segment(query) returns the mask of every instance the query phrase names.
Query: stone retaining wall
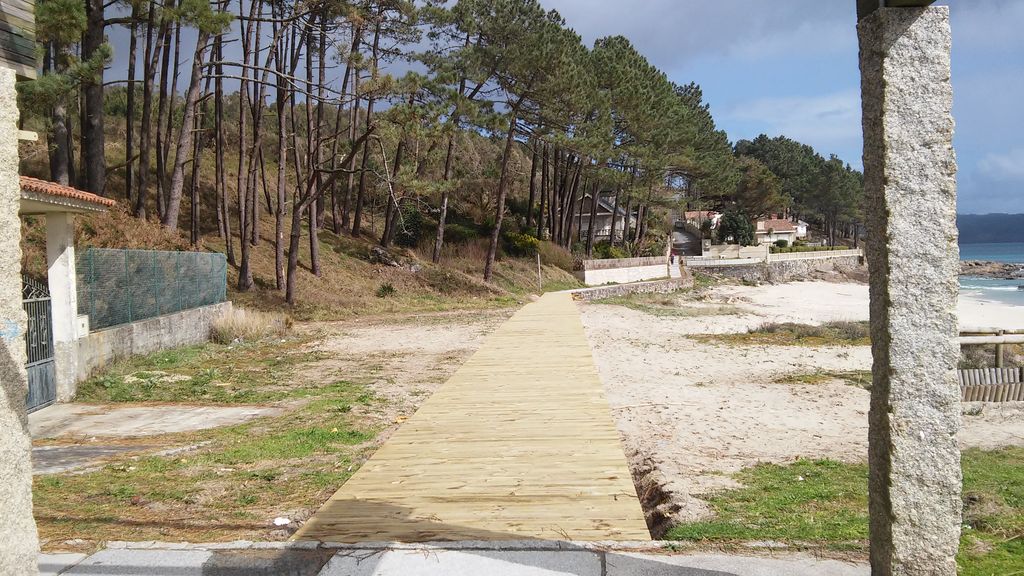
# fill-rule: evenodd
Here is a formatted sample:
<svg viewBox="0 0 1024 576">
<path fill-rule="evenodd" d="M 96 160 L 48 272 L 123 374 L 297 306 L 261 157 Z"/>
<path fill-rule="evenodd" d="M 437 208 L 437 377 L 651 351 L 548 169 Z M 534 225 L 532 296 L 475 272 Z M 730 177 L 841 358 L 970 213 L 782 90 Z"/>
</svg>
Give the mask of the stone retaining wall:
<svg viewBox="0 0 1024 576">
<path fill-rule="evenodd" d="M 747 282 L 785 282 L 808 278 L 813 272 L 822 272 L 851 269 L 862 265 L 864 259 L 860 256 L 844 256 L 819 259 L 788 260 L 756 263 L 743 265 L 721 265 L 705 264 L 695 269 L 719 276 Z"/>
<path fill-rule="evenodd" d="M 77 341 L 77 356 L 76 383 L 85 380 L 98 370 L 118 359 L 136 355 L 148 354 L 175 347 L 199 344 L 209 341 L 212 321 L 232 309 L 232 302 L 220 303 L 113 327 L 91 333 Z"/>
<path fill-rule="evenodd" d="M 688 273 L 684 273 L 683 277 L 647 282 L 603 286 L 592 288 L 579 289 L 572 291 L 576 299 L 588 301 L 621 296 L 637 293 L 668 293 L 693 286 L 693 279 Z"/>
</svg>

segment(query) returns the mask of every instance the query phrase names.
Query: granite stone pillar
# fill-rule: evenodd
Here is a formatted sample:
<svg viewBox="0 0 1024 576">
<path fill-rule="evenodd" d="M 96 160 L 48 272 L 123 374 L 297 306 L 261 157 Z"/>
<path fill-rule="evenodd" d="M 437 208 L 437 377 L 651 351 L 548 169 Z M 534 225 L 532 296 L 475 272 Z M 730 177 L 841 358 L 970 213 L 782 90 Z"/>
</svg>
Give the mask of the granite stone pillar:
<svg viewBox="0 0 1024 576">
<path fill-rule="evenodd" d="M 958 250 L 955 217 L 956 197 L 950 64 L 951 34 L 947 7 L 916 7 L 912 8 L 878 8 L 862 18 L 858 24 L 862 86 L 865 190 L 869 243 L 871 337 L 874 362 L 869 423 L 870 555 L 873 575 L 955 576 L 961 521 L 961 458 L 956 438 L 960 422 L 960 396 L 955 371 L 959 355 L 956 309 L 958 290 Z"/>
<path fill-rule="evenodd" d="M 0 67 L 0 271 L 0 344 L 0 459 L 0 576 L 29 576 L 37 574 L 38 539 L 32 512 L 32 475 L 30 438 L 27 430 L 26 403 L 27 382 L 25 369 L 26 355 L 24 338 L 26 318 L 22 305 L 22 294 L 19 204 L 20 196 L 17 119 L 19 115 L 16 100 L 14 70 Z"/>
</svg>

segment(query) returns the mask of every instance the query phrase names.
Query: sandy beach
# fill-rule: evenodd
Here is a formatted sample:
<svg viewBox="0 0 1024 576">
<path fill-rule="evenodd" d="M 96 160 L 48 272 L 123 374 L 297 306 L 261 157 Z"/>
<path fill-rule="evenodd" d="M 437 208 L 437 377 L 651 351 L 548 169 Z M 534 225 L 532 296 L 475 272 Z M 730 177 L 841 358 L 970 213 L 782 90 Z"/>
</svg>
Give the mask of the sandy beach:
<svg viewBox="0 0 1024 576">
<path fill-rule="evenodd" d="M 868 288 L 867 284 L 819 282 L 799 282 L 751 287 L 745 286 L 728 286 L 719 288 L 714 292 L 718 295 L 743 301 L 754 307 L 759 315 L 771 318 L 775 321 L 788 321 L 810 323 L 847 320 L 854 321 L 868 320 Z M 1001 302 L 984 300 L 974 296 L 960 294 L 957 310 L 961 328 L 977 328 L 1024 329 L 1024 306 L 1015 306 Z"/>
<path fill-rule="evenodd" d="M 694 340 L 687 335 L 743 332 L 769 322 L 821 323 L 836 320 L 866 320 L 868 316 L 868 286 L 854 283 L 798 282 L 778 285 L 717 287 L 698 302 L 682 300 L 677 304 L 698 312 L 685 316 L 654 315 L 623 306 L 592 303 L 581 305 L 583 322 L 639 488 L 660 504 L 661 513 L 671 520 L 693 520 L 709 512 L 702 496 L 735 483 L 728 475 L 762 462 L 787 462 L 799 458 L 828 458 L 853 462 L 866 460 L 868 391 L 836 376 L 814 383 L 792 383 L 795 376 L 870 370 L 871 356 L 869 346 L 816 347 L 725 344 Z M 965 448 L 1024 444 L 1024 403 L 987 404 L 980 414 L 965 416 L 959 442 Z M 1024 308 L 961 297 L 959 309 L 962 325 L 1024 327 Z M 700 316 L 700 306 L 716 312 Z"/>
</svg>

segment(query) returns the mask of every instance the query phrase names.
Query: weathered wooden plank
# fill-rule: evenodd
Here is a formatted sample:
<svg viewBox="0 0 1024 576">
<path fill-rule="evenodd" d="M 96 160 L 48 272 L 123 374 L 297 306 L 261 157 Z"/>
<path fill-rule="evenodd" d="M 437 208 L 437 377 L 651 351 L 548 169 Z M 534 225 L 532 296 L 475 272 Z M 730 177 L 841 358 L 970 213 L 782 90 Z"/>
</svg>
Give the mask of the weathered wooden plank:
<svg viewBox="0 0 1024 576">
<path fill-rule="evenodd" d="M 647 540 L 649 535 L 620 443 L 575 305 L 568 294 L 549 294 L 520 310 L 486 340 L 481 348 L 362 466 L 294 536 L 299 539 L 346 542 L 373 540 L 416 541 L 435 540 L 537 538 L 608 540 Z"/>
</svg>

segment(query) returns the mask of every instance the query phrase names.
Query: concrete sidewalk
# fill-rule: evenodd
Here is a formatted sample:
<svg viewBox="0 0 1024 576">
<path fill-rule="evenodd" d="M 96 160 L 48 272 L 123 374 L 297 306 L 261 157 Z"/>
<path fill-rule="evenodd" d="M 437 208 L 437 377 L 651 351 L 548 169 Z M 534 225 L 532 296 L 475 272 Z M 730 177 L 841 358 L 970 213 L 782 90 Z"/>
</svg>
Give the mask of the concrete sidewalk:
<svg viewBox="0 0 1024 576">
<path fill-rule="evenodd" d="M 564 542 L 528 540 L 497 542 L 456 542 L 429 544 L 366 543 L 349 545 L 312 542 L 269 543 L 238 542 L 215 544 L 132 543 L 112 542 L 108 548 L 89 556 L 82 554 L 44 554 L 39 557 L 42 575 L 119 576 L 514 576 L 867 576 L 870 572 L 867 565 L 817 559 L 809 555 L 774 551 L 770 557 L 708 554 L 675 554 L 663 543 Z"/>
</svg>

